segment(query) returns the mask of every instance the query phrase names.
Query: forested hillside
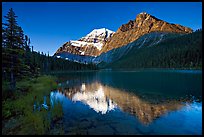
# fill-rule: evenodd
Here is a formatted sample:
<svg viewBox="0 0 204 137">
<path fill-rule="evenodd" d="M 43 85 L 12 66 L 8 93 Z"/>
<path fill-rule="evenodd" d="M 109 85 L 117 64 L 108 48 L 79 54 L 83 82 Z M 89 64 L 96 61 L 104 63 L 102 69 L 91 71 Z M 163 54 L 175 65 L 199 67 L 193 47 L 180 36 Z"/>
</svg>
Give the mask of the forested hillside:
<svg viewBox="0 0 204 137">
<path fill-rule="evenodd" d="M 189 34 L 164 40 L 156 45 L 148 47 L 144 46 L 140 48 L 139 49 L 136 45 L 129 53 L 118 60 L 112 63 L 106 65 L 105 68 L 120 69 L 125 69 L 146 68 L 173 68 L 190 69 L 192 68 L 197 69 L 201 69 L 202 67 L 202 31 L 201 29 Z"/>
</svg>

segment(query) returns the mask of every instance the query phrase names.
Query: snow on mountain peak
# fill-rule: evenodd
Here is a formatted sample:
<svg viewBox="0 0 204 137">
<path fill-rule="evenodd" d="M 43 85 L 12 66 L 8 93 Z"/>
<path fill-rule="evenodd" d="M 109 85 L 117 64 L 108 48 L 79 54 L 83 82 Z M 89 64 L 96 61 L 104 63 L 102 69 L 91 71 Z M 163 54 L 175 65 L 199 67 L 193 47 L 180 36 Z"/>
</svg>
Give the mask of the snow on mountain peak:
<svg viewBox="0 0 204 137">
<path fill-rule="evenodd" d="M 99 50 L 101 50 L 104 42 L 110 37 L 111 37 L 114 32 L 108 29 L 104 28 L 99 28 L 101 29 L 95 29 L 90 32 L 90 33 L 78 40 L 70 40 L 71 45 L 74 46 L 78 47 L 89 46 L 91 45 L 95 47 Z"/>
<path fill-rule="evenodd" d="M 105 28 L 99 28 L 101 29 L 95 29 L 85 36 L 86 37 L 93 37 L 106 36 L 105 38 L 107 38 L 111 36 L 111 35 L 115 32 Z"/>
</svg>

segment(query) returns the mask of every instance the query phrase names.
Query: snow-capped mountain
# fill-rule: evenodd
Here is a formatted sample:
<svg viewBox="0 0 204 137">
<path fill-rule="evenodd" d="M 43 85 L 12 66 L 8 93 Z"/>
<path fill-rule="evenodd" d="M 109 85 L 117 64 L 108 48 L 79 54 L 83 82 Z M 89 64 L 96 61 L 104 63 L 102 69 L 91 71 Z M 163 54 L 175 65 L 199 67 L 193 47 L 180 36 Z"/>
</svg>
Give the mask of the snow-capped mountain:
<svg viewBox="0 0 204 137">
<path fill-rule="evenodd" d="M 94 56 L 98 55 L 98 54 L 102 48 L 103 44 L 114 34 L 114 32 L 110 30 L 105 28 L 100 28 L 102 29 L 95 29 L 88 34 L 84 37 L 83 37 L 78 40 L 71 40 L 63 45 L 63 46 L 58 49 L 56 53 L 66 52 L 78 55 L 83 55 Z"/>
<path fill-rule="evenodd" d="M 95 29 L 85 36 L 76 41 L 72 40 L 66 43 L 61 47 L 57 51 L 54 56 L 67 59 L 67 60 L 84 63 L 93 63 L 97 64 L 102 63 L 110 63 L 119 59 L 126 54 L 132 50 L 132 47 L 140 48 L 144 46 L 147 47 L 155 45 L 161 42 L 167 38 L 167 34 L 185 34 L 192 33 L 193 29 L 177 24 L 169 23 L 144 12 L 142 12 L 136 16 L 136 20 L 131 20 L 127 23 L 120 26 L 116 32 L 104 28 L 100 29 Z"/>
</svg>

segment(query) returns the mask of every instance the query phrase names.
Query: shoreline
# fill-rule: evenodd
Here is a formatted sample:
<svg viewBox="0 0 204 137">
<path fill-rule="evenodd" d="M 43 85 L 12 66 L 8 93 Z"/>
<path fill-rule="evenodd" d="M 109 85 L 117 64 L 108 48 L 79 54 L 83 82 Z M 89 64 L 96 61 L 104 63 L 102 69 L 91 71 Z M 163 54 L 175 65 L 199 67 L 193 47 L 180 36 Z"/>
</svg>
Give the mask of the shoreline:
<svg viewBox="0 0 204 137">
<path fill-rule="evenodd" d="M 157 72 L 155 71 L 166 72 L 174 72 L 189 73 L 202 73 L 202 69 L 194 69 L 188 68 L 190 69 L 185 68 L 187 69 L 173 68 L 143 68 L 139 69 L 107 69 L 91 70 L 86 70 L 72 71 L 74 70 L 68 71 L 70 70 L 64 71 L 54 71 L 46 73 L 42 73 L 48 75 L 56 74 L 71 73 L 81 73 L 86 72 L 84 73 L 93 72 L 119 72 L 117 71 L 126 72 L 131 72 L 146 71 L 153 71 Z"/>
</svg>

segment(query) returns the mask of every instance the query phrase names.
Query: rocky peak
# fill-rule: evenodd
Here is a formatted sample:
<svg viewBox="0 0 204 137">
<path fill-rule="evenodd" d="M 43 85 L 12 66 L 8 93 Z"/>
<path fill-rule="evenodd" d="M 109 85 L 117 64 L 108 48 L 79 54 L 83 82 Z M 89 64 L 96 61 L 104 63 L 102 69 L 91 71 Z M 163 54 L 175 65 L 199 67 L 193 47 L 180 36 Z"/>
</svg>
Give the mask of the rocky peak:
<svg viewBox="0 0 204 137">
<path fill-rule="evenodd" d="M 143 12 L 139 13 L 136 17 L 136 20 L 144 20 L 150 17 L 154 18 L 158 20 L 159 20 L 159 19 L 145 12 Z"/>
<path fill-rule="evenodd" d="M 152 15 L 145 13 L 147 12 L 143 12 L 141 13 L 136 16 L 136 20 L 144 20 L 148 17 Z"/>
<path fill-rule="evenodd" d="M 146 21 L 150 20 L 154 22 L 157 20 L 160 20 L 156 18 L 157 17 L 151 16 L 152 15 L 145 13 L 147 12 L 143 12 L 137 15 L 135 20 L 131 20 L 127 23 L 122 25 L 122 27 L 121 25 L 117 31 L 118 32 L 124 32 L 130 30 L 134 28 L 138 28 L 141 27 L 142 24 Z"/>
<path fill-rule="evenodd" d="M 192 29 L 176 24 L 172 24 L 159 19 L 145 12 L 143 12 L 137 15 L 135 20 L 130 20 L 128 23 L 121 25 L 111 39 L 108 40 L 101 51 L 101 53 L 106 52 L 112 49 L 117 48 L 132 42 L 136 40 L 141 36 L 148 33 L 153 32 L 158 32 L 177 33 L 184 33 L 182 34 L 191 33 L 192 31 Z"/>
</svg>

